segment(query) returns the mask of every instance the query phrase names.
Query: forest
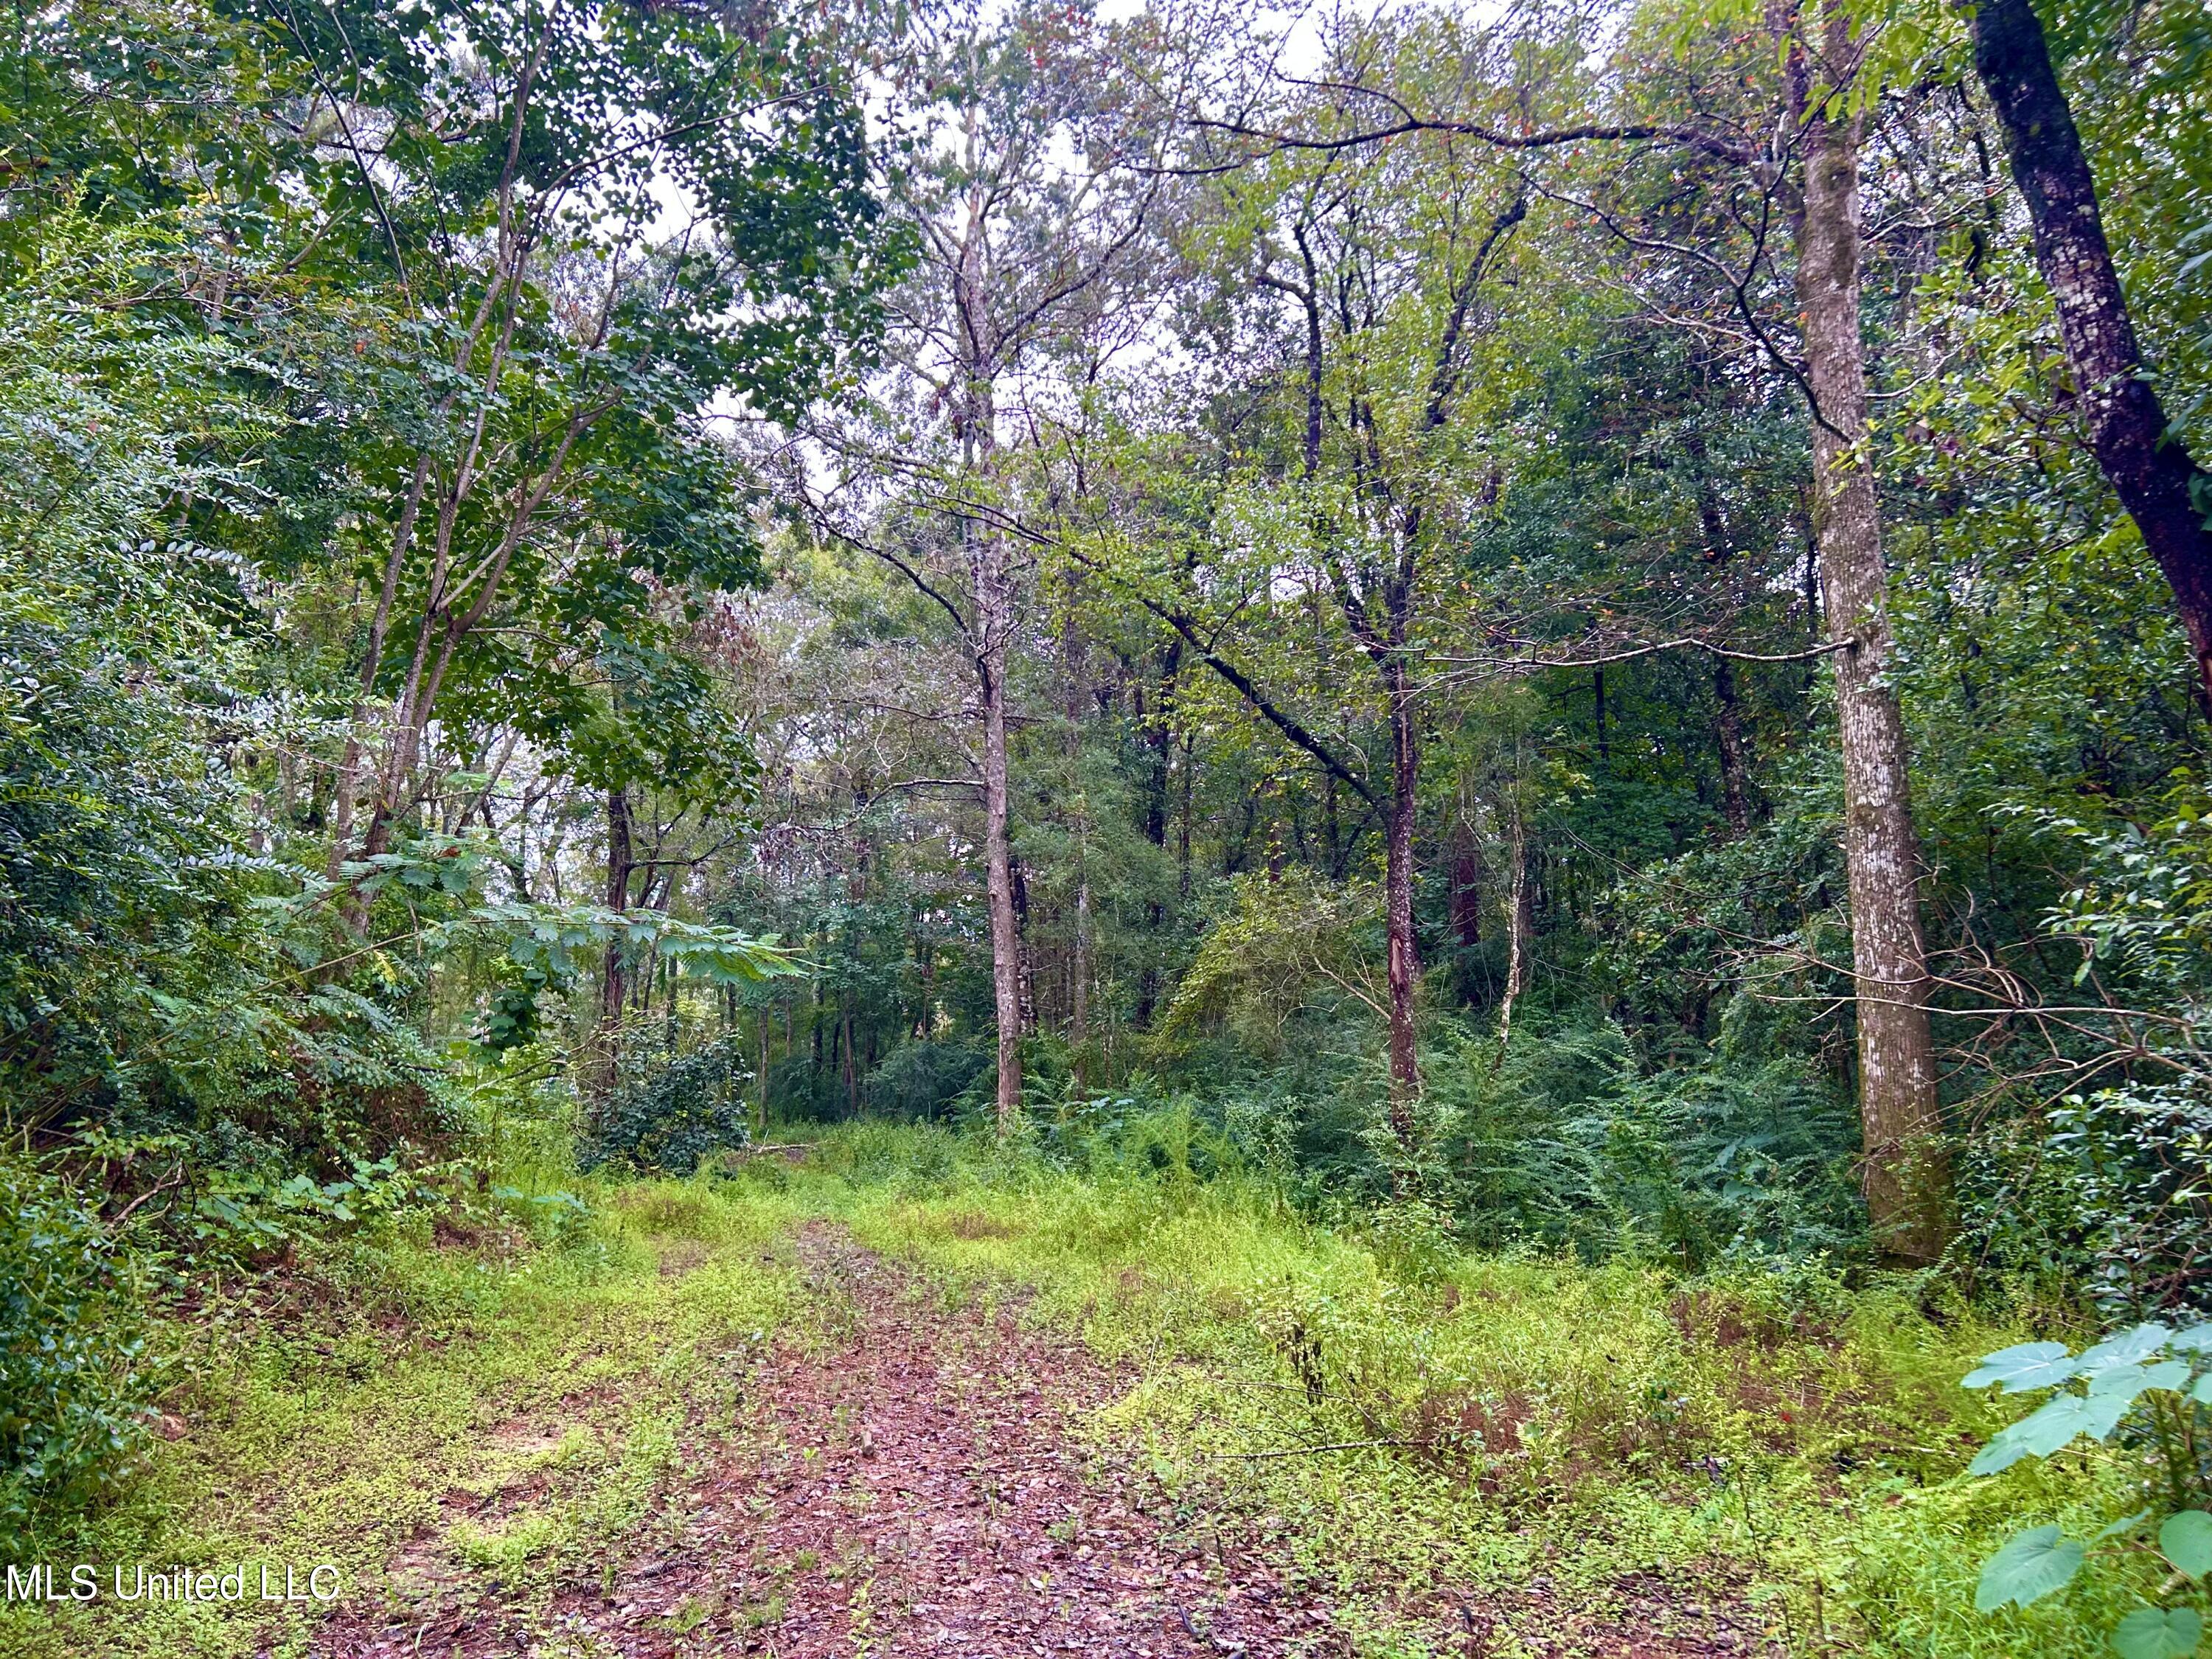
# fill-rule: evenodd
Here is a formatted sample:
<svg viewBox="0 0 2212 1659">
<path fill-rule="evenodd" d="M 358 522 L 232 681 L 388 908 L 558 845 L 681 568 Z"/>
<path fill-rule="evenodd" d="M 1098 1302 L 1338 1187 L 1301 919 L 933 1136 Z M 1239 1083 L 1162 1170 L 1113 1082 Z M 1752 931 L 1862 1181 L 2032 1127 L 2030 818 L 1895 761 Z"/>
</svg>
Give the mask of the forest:
<svg viewBox="0 0 2212 1659">
<path fill-rule="evenodd" d="M 25 1659 L 702 1659 L 716 1655 L 2065 1656 L 2188 1659 L 2212 1602 L 2212 15 L 2197 0 L 1341 0 L 1276 9 L 1201 0 L 54 0 L 0 27 L 0 1647 Z"/>
</svg>

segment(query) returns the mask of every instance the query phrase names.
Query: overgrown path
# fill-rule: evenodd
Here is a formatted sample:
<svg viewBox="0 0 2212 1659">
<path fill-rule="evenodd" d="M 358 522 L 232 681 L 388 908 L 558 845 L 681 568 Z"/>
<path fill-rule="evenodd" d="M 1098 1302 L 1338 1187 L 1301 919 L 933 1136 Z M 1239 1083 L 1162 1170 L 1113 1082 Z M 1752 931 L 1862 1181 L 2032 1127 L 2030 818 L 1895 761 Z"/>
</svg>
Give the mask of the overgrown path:
<svg viewBox="0 0 2212 1659">
<path fill-rule="evenodd" d="M 827 1341 L 777 1347 L 756 1376 L 744 1425 L 666 1510 L 678 1519 L 647 1548 L 615 1554 L 592 1582 L 562 1583 L 549 1599 L 464 1598 L 423 1620 L 393 1602 L 325 1626 L 313 1648 L 325 1659 L 538 1654 L 544 1659 L 641 1659 L 761 1652 L 788 1659 L 910 1655 L 1322 1655 L 1349 1651 L 1323 1604 L 1291 1583 L 1219 1516 L 1184 1526 L 1152 1480 L 1085 1447 L 1073 1419 L 1109 1395 L 1114 1379 L 1070 1344 L 1026 1328 L 1002 1306 L 954 1304 L 937 1288 L 818 1223 L 798 1235 L 799 1259 L 816 1305 L 832 1310 Z"/>
</svg>

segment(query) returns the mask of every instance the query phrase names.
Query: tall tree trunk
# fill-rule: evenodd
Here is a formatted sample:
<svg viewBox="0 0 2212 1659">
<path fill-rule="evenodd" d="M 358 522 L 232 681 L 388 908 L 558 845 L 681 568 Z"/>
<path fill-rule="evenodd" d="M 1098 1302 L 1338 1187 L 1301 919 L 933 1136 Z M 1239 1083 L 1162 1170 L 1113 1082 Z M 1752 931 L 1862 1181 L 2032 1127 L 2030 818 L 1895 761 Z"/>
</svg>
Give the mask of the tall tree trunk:
<svg viewBox="0 0 2212 1659">
<path fill-rule="evenodd" d="M 1385 908 L 1392 1126 L 1403 1144 L 1410 1144 L 1413 1129 L 1411 1109 L 1420 1087 L 1415 1037 L 1414 1007 L 1419 974 L 1413 915 L 1413 874 L 1418 755 L 1414 716 L 1402 664 L 1394 656 L 1384 668 L 1389 707 L 1392 750 L 1392 793 L 1386 830 Z"/>
<path fill-rule="evenodd" d="M 1492 1067 L 1493 1074 L 1502 1066 L 1510 1042 L 1514 1012 L 1526 979 L 1530 914 L 1527 883 L 1528 867 L 1525 827 L 1516 793 L 1510 811 L 1509 838 L 1510 880 L 1504 902 L 1508 929 L 1508 953 L 1505 981 L 1500 1003 L 1498 1048 Z"/>
<path fill-rule="evenodd" d="M 1079 1090 L 1087 1084 L 1088 1048 L 1091 1039 L 1089 999 L 1092 918 L 1092 895 L 1087 875 L 1079 872 L 1075 917 L 1070 1025 L 1073 1075 Z"/>
<path fill-rule="evenodd" d="M 857 1120 L 861 1112 L 860 1064 L 854 1044 L 851 996 L 849 993 L 841 998 L 842 1037 L 849 1116 Z"/>
<path fill-rule="evenodd" d="M 1474 830 L 1462 820 L 1455 830 L 1449 874 L 1449 914 L 1454 939 L 1461 951 L 1471 952 L 1478 949 L 1482 942 L 1480 912 L 1485 872 L 1480 843 Z"/>
<path fill-rule="evenodd" d="M 1455 988 L 1462 1000 L 1471 1006 L 1478 1000 L 1477 956 L 1483 941 L 1481 908 L 1487 879 L 1480 838 L 1464 805 L 1455 817 L 1449 864 L 1449 921 L 1456 958 Z"/>
<path fill-rule="evenodd" d="M 599 1020 L 601 1087 L 611 1088 L 615 1082 L 620 1058 L 620 1041 L 630 988 L 629 965 L 625 941 L 618 938 L 609 942 L 604 952 Z M 633 829 L 626 789 L 618 786 L 608 792 L 605 903 L 611 909 L 627 909 L 635 856 Z"/>
<path fill-rule="evenodd" d="M 1015 872 L 1011 848 L 1006 678 L 1012 645 L 1012 593 L 1002 538 L 997 529 L 963 514 L 959 525 L 974 604 L 970 642 L 981 702 L 988 908 L 991 938 L 997 1042 L 996 1113 L 999 1135 L 1011 1135 L 1019 1117 L 1023 1091 L 1021 1043 L 1025 1027 L 1025 984 Z M 962 385 L 957 411 L 962 471 L 971 489 L 988 489 L 996 447 L 994 375 L 996 367 L 982 349 L 990 305 L 982 237 L 986 209 L 979 195 L 971 195 L 969 220 L 953 274 L 955 307 L 963 322 Z"/>
<path fill-rule="evenodd" d="M 1024 1028 L 1024 994 L 1020 930 L 1016 908 L 1009 823 L 1009 780 L 1003 666 L 1006 620 L 1003 573 L 993 535 L 977 532 L 974 569 L 983 646 L 977 662 L 983 705 L 987 887 L 992 948 L 997 1037 L 997 1127 L 1001 1136 L 1012 1133 L 1021 1110 L 1023 1087 L 1021 1043 Z"/>
<path fill-rule="evenodd" d="M 1194 809 L 1193 796 L 1194 743 L 1188 738 L 1178 744 L 1178 776 L 1177 887 L 1179 898 L 1188 900 L 1193 890 L 1192 844 Z"/>
<path fill-rule="evenodd" d="M 757 1023 L 757 1093 L 755 1113 L 755 1140 L 765 1140 L 769 1108 L 769 1041 L 770 1021 L 768 1005 L 763 1001 L 758 1008 Z"/>
<path fill-rule="evenodd" d="M 1714 672 L 1717 744 L 1722 778 L 1724 814 L 1732 837 L 1740 837 L 1749 830 L 1748 759 L 1742 724 L 1738 674 L 1734 662 L 1723 657 L 1717 661 Z M 1736 607 L 1744 602 L 1741 579 L 1735 573 L 1734 548 L 1721 507 L 1701 434 L 1693 424 L 1684 434 L 1683 447 L 1697 470 L 1697 492 L 1705 561 L 1726 571 Z M 1709 388 L 1701 395 L 1712 396 Z"/>
<path fill-rule="evenodd" d="M 2143 372 L 2142 355 L 2102 225 L 2093 175 L 2031 0 L 1984 0 L 1972 9 L 1976 68 L 2000 118 L 2014 177 L 2028 208 L 2037 263 L 2055 302 L 2064 344 L 2098 461 L 2171 586 L 2196 659 L 2203 696 L 2212 708 L 2212 479 L 2168 434 L 2168 418 Z"/>
<path fill-rule="evenodd" d="M 1926 1001 L 1929 985 L 1916 889 L 1919 853 L 1909 806 L 1906 740 L 1898 700 L 1885 678 L 1892 647 L 1876 485 L 1868 453 L 1869 407 L 1860 329 L 1858 117 L 1816 115 L 1808 124 L 1796 279 L 1814 408 L 1814 515 L 1826 613 L 1832 636 L 1856 641 L 1833 657 L 1845 792 L 1844 848 L 1850 886 L 1867 1203 L 1879 1249 L 1895 1261 L 1925 1263 L 1939 1256 L 1946 1239 L 1948 1176 Z M 1840 22 L 1829 23 L 1829 61 L 1848 62 L 1852 46 Z"/>
<path fill-rule="evenodd" d="M 359 689 L 340 763 L 330 826 L 332 838 L 327 874 L 335 881 L 343 861 L 353 851 L 353 821 L 366 750 L 361 735 L 370 713 L 377 678 L 380 671 L 399 581 L 411 544 L 430 471 L 430 456 L 426 451 L 418 456 L 385 568 L 362 670 Z"/>
<path fill-rule="evenodd" d="M 1088 802 L 1082 775 L 1082 721 L 1090 692 L 1088 654 L 1075 618 L 1076 585 L 1070 573 L 1067 613 L 1063 623 L 1061 644 L 1065 679 L 1065 757 L 1067 764 L 1076 895 L 1069 988 L 1069 1034 L 1073 1080 L 1079 1091 L 1085 1084 L 1088 1059 L 1091 892 L 1087 867 Z"/>
<path fill-rule="evenodd" d="M 1143 829 L 1146 839 L 1154 847 L 1165 851 L 1170 810 L 1170 757 L 1173 740 L 1170 720 L 1182 644 L 1180 635 L 1172 637 L 1162 651 L 1160 685 L 1154 714 L 1146 714 L 1140 680 L 1134 686 L 1133 708 L 1148 751 Z M 1148 960 L 1139 974 L 1134 1024 L 1149 1030 L 1158 1006 L 1159 993 L 1159 967 Z M 1146 932 L 1156 945 L 1165 927 L 1166 905 L 1156 898 L 1146 906 Z"/>
<path fill-rule="evenodd" d="M 1751 825 L 1747 784 L 1748 760 L 1741 719 L 1740 694 L 1735 663 L 1722 658 L 1715 668 L 1714 686 L 1717 706 L 1717 732 L 1722 777 L 1724 813 L 1732 837 L 1741 837 Z"/>
</svg>

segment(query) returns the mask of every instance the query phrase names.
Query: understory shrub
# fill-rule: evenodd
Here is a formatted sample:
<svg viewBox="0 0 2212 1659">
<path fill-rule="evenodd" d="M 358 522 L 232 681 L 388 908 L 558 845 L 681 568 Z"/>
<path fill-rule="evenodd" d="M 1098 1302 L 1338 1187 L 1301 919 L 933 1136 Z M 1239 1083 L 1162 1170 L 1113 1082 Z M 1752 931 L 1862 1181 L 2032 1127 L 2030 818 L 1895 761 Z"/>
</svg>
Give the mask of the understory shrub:
<svg viewBox="0 0 2212 1659">
<path fill-rule="evenodd" d="M 13 1543 L 35 1513 L 81 1503 L 106 1488 L 125 1468 L 143 1434 L 150 1383 L 143 1357 L 142 1289 L 133 1259 L 104 1224 L 50 1174 L 16 1162 L 0 1160 L 0 1543 Z"/>
<path fill-rule="evenodd" d="M 2092 1557 L 2117 1558 L 2123 1565 L 2149 1566 L 2147 1598 L 2127 1610 L 2112 1627 L 2112 1646 L 2123 1659 L 2188 1659 L 2202 1638 L 2207 1587 L 2212 1587 L 2212 1462 L 2204 1449 L 2212 1437 L 2212 1323 L 2179 1328 L 2147 1322 L 2075 1353 L 2062 1342 L 2017 1344 L 1986 1356 L 1962 1386 L 2009 1394 L 2051 1392 L 2039 1409 L 2000 1431 L 1969 1466 L 1972 1476 L 1995 1476 L 2027 1460 L 2051 1458 L 2082 1440 L 2116 1441 L 2146 1474 L 2129 1495 L 2135 1511 L 2112 1521 L 2087 1539 L 2068 1538 L 2058 1523 L 2044 1523 L 2014 1534 L 1984 1565 L 1975 1600 L 1980 1612 L 2027 1607 L 2066 1590 Z"/>
<path fill-rule="evenodd" d="M 982 1044 L 955 1042 L 912 1041 L 894 1047 L 868 1075 L 863 1086 L 872 1111 L 894 1118 L 933 1121 L 941 1115 L 991 1062 L 991 1054 Z"/>
<path fill-rule="evenodd" d="M 725 1036 L 662 1064 L 639 1066 L 636 1074 L 625 1078 L 597 1107 L 579 1149 L 578 1165 L 587 1170 L 608 1164 L 636 1170 L 660 1170 L 689 1175 L 711 1152 L 745 1145 L 750 1139 L 744 1090 L 751 1075 L 737 1038 Z"/>
</svg>

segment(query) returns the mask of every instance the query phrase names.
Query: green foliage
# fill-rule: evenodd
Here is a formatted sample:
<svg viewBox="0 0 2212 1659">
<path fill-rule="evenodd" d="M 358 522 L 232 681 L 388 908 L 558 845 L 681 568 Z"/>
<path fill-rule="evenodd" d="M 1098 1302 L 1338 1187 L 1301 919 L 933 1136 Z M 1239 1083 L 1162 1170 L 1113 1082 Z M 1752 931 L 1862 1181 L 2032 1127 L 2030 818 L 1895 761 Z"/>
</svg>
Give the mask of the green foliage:
<svg viewBox="0 0 2212 1659">
<path fill-rule="evenodd" d="M 1472 1253 L 1432 1231 L 1402 1201 L 1342 1228 L 1317 1225 L 1248 1170 L 1196 1181 L 1173 1157 L 1047 1164 L 974 1140 L 932 1182 L 897 1179 L 888 1126 L 868 1126 L 870 1184 L 846 1190 L 837 1151 L 793 1181 L 876 1246 L 915 1260 L 972 1295 L 1022 1294 L 1030 1317 L 1060 1323 L 1131 1382 L 1092 1426 L 1108 1446 L 1136 1448 L 1179 1503 L 1269 1517 L 1276 1546 L 1376 1630 L 1404 1632 L 1401 1585 L 1520 1583 L 1535 1572 L 1605 1607 L 1626 1574 L 1644 1590 L 1745 1579 L 1747 1602 L 1778 1636 L 1786 1621 L 1873 1655 L 2059 1653 L 2086 1659 L 2104 1644 L 2073 1619 L 2015 1641 L 1979 1639 L 1969 1566 L 2002 1539 L 2004 1517 L 1969 1505 L 1986 1484 L 1962 1480 L 1961 1436 L 1987 1420 L 1952 1384 L 1966 1354 L 2006 1332 L 1963 1307 L 1934 1322 L 1896 1285 L 1851 1288 L 1825 1270 L 1722 1269 L 1703 1276 L 1617 1262 L 1592 1267 L 1547 1252 Z M 1534 1597 L 1525 1623 L 1504 1604 L 1504 1628 L 1534 1644 L 1557 1629 Z M 1173 1141 L 1157 1123 L 1128 1138 Z M 939 1168 L 935 1144 L 914 1152 Z"/>
<path fill-rule="evenodd" d="M 1431 1061 L 1426 1132 L 1435 1165 L 1420 1164 L 1425 1190 L 1465 1222 L 1473 1237 L 1494 1246 L 1522 1241 L 1570 1246 L 1588 1256 L 1663 1260 L 1695 1271 L 1723 1261 L 1843 1260 L 1856 1251 L 1863 1224 L 1848 1171 L 1856 1133 L 1848 1105 L 1788 1060 L 1753 1066 L 1719 1060 L 1702 1066 L 1646 1074 L 1618 1026 L 1547 1026 L 1519 1035 L 1503 1055 L 1492 1037 L 1469 1037 Z"/>
<path fill-rule="evenodd" d="M 871 1110 L 896 1119 L 933 1121 L 963 1095 L 991 1063 L 992 1057 L 980 1045 L 951 1042 L 908 1041 L 891 1049 L 866 1077 L 865 1086 Z"/>
<path fill-rule="evenodd" d="M 1352 999 L 1372 1010 L 1376 1006 L 1377 895 L 1372 888 L 1335 886 L 1308 869 L 1297 869 L 1277 878 L 1246 875 L 1231 883 L 1231 908 L 1208 929 L 1168 1009 L 1161 1033 L 1166 1039 L 1190 1038 L 1210 1028 L 1228 1030 L 1243 1046 L 1265 1057 L 1280 1054 L 1294 1017 L 1319 1003 L 1330 1007 Z"/>
<path fill-rule="evenodd" d="M 139 1267 L 130 1251 L 54 1176 L 10 1157 L 0 1158 L 0 1544 L 13 1553 L 33 1519 L 109 1492 L 143 1441 L 153 1368 L 145 1350 Z"/>
<path fill-rule="evenodd" d="M 494 1193 L 445 1211 L 438 1231 L 404 1219 L 303 1231 L 288 1261 L 204 1280 L 197 1311 L 155 1320 L 148 1347 L 167 1358 L 165 1409 L 186 1415 L 190 1434 L 151 1442 L 136 1478 L 90 1512 L 42 1514 L 33 1531 L 9 1538 L 21 1559 L 336 1562 L 350 1597 L 426 1589 L 406 1574 L 409 1548 L 428 1538 L 468 1559 L 496 1561 L 506 1584 L 531 1593 L 598 1574 L 598 1563 L 665 1516 L 665 1501 L 703 1443 L 732 1427 L 772 1334 L 805 1342 L 834 1310 L 808 1305 L 780 1243 L 793 1206 L 763 1191 L 737 1201 L 703 1185 L 657 1182 L 611 1188 L 511 1168 Z M 243 1602 L 120 1604 L 106 1596 L 91 1604 L 0 1604 L 0 1649 L 15 1659 L 243 1659 L 313 1642 L 319 1608 Z M 488 1588 L 464 1560 L 461 1583 L 428 1587 L 436 1597 Z M 455 1492 L 511 1514 L 457 1517 Z"/>
<path fill-rule="evenodd" d="M 2026 1607 L 2064 1588 L 2075 1577 L 2086 1556 L 2086 1547 L 2077 1540 L 2061 1539 L 2059 1528 L 2052 1525 L 2025 1530 L 2007 1541 L 1985 1565 L 1976 1594 L 1977 1610 L 1988 1613 L 2010 1603 Z"/>
<path fill-rule="evenodd" d="M 750 1136 L 744 1087 L 751 1078 L 741 1042 L 724 1037 L 673 1058 L 658 1060 L 643 1055 L 628 1063 L 614 1088 L 595 1107 L 578 1152 L 579 1164 L 586 1170 L 608 1164 L 630 1170 L 659 1170 L 689 1176 L 713 1152 L 746 1145 Z"/>
<path fill-rule="evenodd" d="M 2171 1577 L 2161 1589 L 2161 1601 L 2178 1592 L 2201 1599 L 2212 1576 L 2212 1470 L 2203 1449 L 2212 1441 L 2212 1324 L 2180 1328 L 2147 1322 L 2075 1352 L 2061 1342 L 2022 1343 L 1990 1354 L 1961 1382 L 1966 1389 L 1994 1388 L 2000 1395 L 2052 1391 L 2036 1411 L 2001 1430 L 1972 1461 L 1969 1475 L 1995 1476 L 2027 1459 L 2050 1459 L 2084 1437 L 2100 1442 L 2118 1436 L 2151 1470 L 2140 1492 L 2150 1502 L 2085 1541 L 2063 1536 L 2059 1525 L 2044 1524 L 2016 1534 L 1984 1565 L 1975 1599 L 1978 1609 L 1987 1613 L 2010 1605 L 2027 1607 L 2067 1588 L 2095 1553 L 2149 1553 Z M 2203 1627 L 2199 1607 L 2185 1604 L 2135 1608 L 2113 1630 L 2113 1647 L 2124 1656 L 2187 1656 L 2194 1651 Z"/>
<path fill-rule="evenodd" d="M 188 1232 L 208 1252 L 251 1257 L 292 1244 L 320 1231 L 319 1223 L 342 1225 L 440 1212 L 448 1207 L 452 1195 L 434 1179 L 457 1171 L 404 1168 L 390 1155 L 373 1161 L 356 1156 L 343 1179 L 319 1182 L 304 1173 L 283 1176 L 264 1170 L 217 1171 L 191 1201 Z"/>
</svg>

